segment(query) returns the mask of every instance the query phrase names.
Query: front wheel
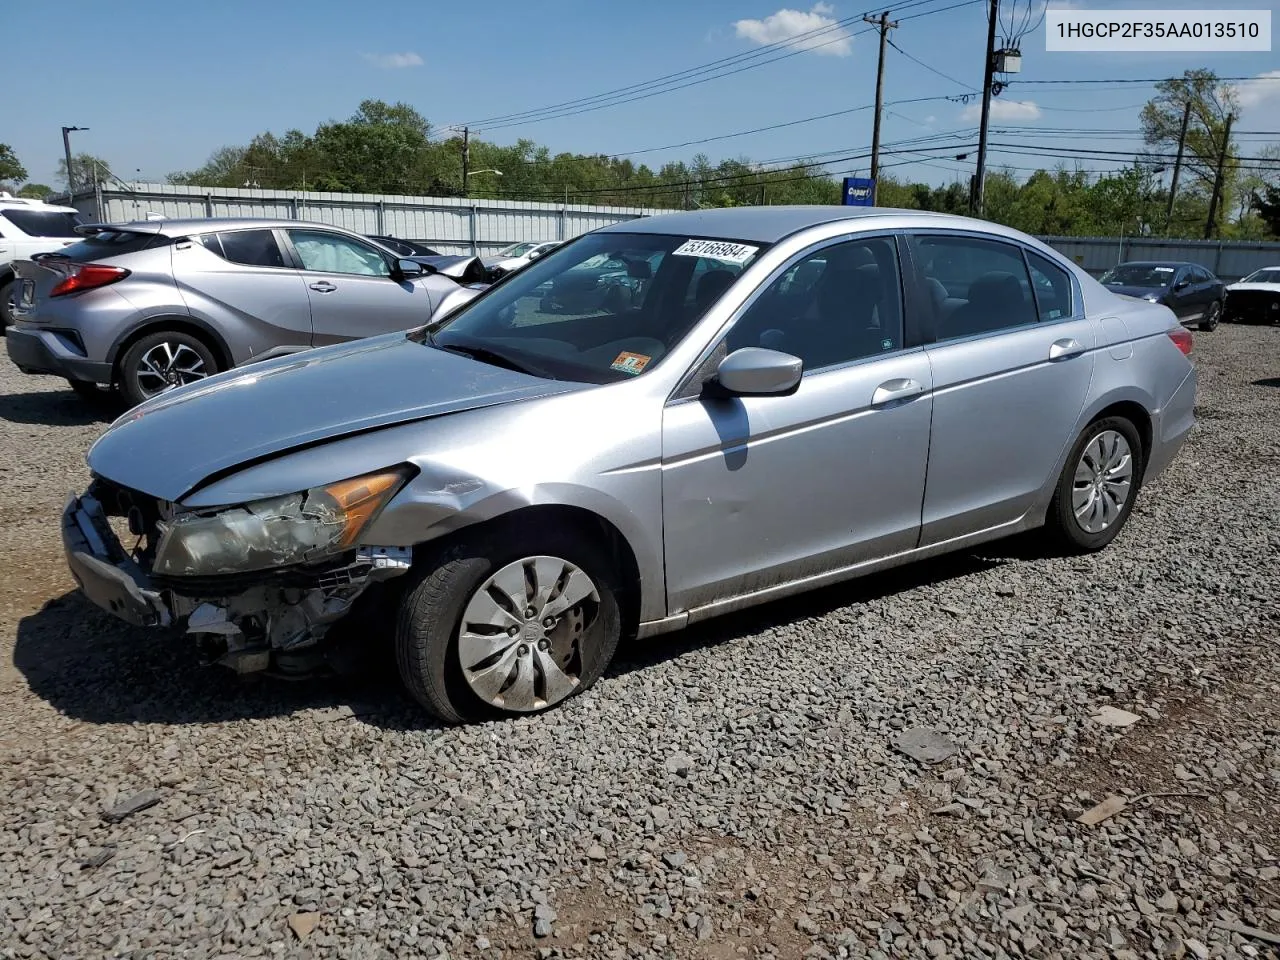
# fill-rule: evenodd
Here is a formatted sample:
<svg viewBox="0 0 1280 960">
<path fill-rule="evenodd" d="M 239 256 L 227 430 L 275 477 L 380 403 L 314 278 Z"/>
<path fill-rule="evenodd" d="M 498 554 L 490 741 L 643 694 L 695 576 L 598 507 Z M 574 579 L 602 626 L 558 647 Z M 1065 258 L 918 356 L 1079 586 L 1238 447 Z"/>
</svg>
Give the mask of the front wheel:
<svg viewBox="0 0 1280 960">
<path fill-rule="evenodd" d="M 397 660 L 403 682 L 418 702 L 439 719 L 452 724 L 546 710 L 589 688 L 603 673 L 615 653 L 621 634 L 621 618 L 612 568 L 604 551 L 589 539 L 567 530 L 541 526 L 522 531 L 508 530 L 463 541 L 420 572 L 402 600 L 396 635 Z"/>
<path fill-rule="evenodd" d="M 1212 331 L 1216 329 L 1222 317 L 1222 305 L 1221 301 L 1216 301 L 1209 306 L 1199 326 L 1200 330 L 1205 331 Z"/>
<path fill-rule="evenodd" d="M 1048 511 L 1047 526 L 1061 544 L 1074 552 L 1090 552 L 1100 550 L 1114 540 L 1128 519 L 1140 485 L 1144 460 L 1144 453 L 1138 431 L 1128 419 L 1111 417 L 1094 422 L 1080 436 L 1069 454 Z"/>
<path fill-rule="evenodd" d="M 141 338 L 127 350 L 120 364 L 119 375 L 120 390 L 131 407 L 174 388 L 199 381 L 218 372 L 217 361 L 208 346 L 192 334 L 173 330 L 151 333 Z"/>
</svg>

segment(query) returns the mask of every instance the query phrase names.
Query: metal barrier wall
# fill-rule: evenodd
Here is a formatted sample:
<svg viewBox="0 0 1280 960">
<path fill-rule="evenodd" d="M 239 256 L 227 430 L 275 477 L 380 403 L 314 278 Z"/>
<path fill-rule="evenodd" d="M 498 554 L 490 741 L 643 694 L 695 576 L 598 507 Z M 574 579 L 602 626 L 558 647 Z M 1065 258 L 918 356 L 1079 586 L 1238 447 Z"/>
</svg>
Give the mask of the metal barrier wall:
<svg viewBox="0 0 1280 960">
<path fill-rule="evenodd" d="M 122 222 L 146 219 L 149 215 L 172 218 L 237 217 L 288 218 L 340 226 L 364 234 L 380 234 L 421 241 L 445 254 L 486 254 L 514 242 L 568 239 L 610 224 L 663 212 L 657 209 L 472 199 L 267 190 L 243 188 L 212 188 L 140 183 L 125 189 L 103 184 L 74 193 L 70 204 L 97 222 Z M 66 204 L 66 194 L 49 199 Z"/>
</svg>

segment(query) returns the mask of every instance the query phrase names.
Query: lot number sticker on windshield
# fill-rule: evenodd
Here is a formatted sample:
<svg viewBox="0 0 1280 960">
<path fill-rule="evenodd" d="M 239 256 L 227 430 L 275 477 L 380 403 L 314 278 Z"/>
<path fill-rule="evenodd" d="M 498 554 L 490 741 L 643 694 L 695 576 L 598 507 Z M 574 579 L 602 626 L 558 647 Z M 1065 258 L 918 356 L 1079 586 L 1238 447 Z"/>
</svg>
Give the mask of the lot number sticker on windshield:
<svg viewBox="0 0 1280 960">
<path fill-rule="evenodd" d="M 709 240 L 689 240 L 673 251 L 673 255 L 700 257 L 741 265 L 757 252 L 759 247 L 730 242 Z"/>
<path fill-rule="evenodd" d="M 623 351 L 617 356 L 610 366 L 614 370 L 632 375 L 639 375 L 651 360 L 651 356 Z"/>
</svg>

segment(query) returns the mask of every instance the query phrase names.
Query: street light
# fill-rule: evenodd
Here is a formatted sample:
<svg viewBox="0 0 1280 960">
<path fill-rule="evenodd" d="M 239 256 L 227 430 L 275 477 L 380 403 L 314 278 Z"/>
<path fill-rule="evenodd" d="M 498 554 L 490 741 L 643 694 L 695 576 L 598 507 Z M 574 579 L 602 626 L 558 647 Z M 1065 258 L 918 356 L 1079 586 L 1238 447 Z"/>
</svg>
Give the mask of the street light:
<svg viewBox="0 0 1280 960">
<path fill-rule="evenodd" d="M 72 157 L 69 134 L 76 131 L 87 131 L 91 128 L 74 126 L 61 126 L 64 148 L 68 187 L 68 197 L 73 193 L 75 186 L 72 162 Z"/>
</svg>

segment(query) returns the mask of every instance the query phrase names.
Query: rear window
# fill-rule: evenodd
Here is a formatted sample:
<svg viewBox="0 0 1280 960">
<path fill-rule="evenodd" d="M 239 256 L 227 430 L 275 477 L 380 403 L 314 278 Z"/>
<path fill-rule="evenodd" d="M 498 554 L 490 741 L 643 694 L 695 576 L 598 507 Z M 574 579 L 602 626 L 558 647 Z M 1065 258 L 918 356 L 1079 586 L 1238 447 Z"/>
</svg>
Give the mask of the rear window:
<svg viewBox="0 0 1280 960">
<path fill-rule="evenodd" d="M 104 230 L 96 233 L 58 251 L 56 255 L 70 260 L 83 261 L 101 260 L 169 244 L 172 239 L 162 235 L 113 230 Z"/>
<path fill-rule="evenodd" d="M 75 228 L 80 221 L 80 214 L 68 212 L 16 209 L 0 210 L 0 216 L 12 223 L 25 234 L 32 237 L 65 238 L 77 236 Z"/>
</svg>

